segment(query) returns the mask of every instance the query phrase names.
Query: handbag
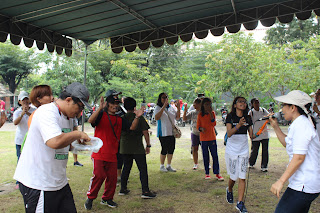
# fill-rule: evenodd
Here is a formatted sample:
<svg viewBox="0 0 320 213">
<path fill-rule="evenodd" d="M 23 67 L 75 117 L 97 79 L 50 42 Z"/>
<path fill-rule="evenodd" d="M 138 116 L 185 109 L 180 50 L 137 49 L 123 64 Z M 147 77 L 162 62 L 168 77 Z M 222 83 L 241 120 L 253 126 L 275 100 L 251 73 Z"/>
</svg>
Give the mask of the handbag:
<svg viewBox="0 0 320 213">
<path fill-rule="evenodd" d="M 168 117 L 170 122 L 171 122 L 172 126 L 173 137 L 174 136 L 176 138 L 180 138 L 182 134 L 180 129 L 173 123 L 169 115 L 166 111 L 167 110 L 163 111 L 166 113 Z"/>
</svg>

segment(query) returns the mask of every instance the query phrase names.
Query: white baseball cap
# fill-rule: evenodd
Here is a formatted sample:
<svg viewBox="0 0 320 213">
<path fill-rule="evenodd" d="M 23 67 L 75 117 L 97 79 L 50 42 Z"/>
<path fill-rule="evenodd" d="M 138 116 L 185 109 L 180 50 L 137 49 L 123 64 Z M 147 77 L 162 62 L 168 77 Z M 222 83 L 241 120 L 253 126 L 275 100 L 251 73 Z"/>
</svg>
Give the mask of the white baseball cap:
<svg viewBox="0 0 320 213">
<path fill-rule="evenodd" d="M 29 98 L 29 94 L 25 91 L 21 91 L 18 96 L 18 100 L 20 101 L 21 99 L 21 101 L 26 98 Z"/>
<path fill-rule="evenodd" d="M 313 102 L 310 96 L 304 92 L 303 92 L 299 90 L 293 90 L 286 95 L 275 97 L 274 99 L 277 101 L 288 104 L 292 104 L 298 106 L 304 110 L 304 112 L 308 115 L 309 112 L 308 111 L 305 106 L 306 105 Z"/>
</svg>

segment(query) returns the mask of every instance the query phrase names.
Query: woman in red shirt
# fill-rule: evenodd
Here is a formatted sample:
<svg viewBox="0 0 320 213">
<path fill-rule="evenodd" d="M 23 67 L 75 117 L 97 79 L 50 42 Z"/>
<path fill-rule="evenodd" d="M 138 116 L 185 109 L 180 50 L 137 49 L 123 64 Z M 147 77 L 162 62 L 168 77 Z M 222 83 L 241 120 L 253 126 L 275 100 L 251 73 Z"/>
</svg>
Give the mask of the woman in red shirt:
<svg viewBox="0 0 320 213">
<path fill-rule="evenodd" d="M 205 179 L 211 179 L 210 175 L 209 174 L 209 149 L 213 160 L 213 172 L 218 180 L 223 181 L 224 179 L 220 174 L 219 167 L 219 163 L 217 151 L 216 136 L 214 129 L 216 125 L 215 114 L 213 110 L 212 109 L 212 103 L 211 99 L 207 98 L 204 98 L 201 103 L 201 111 L 198 116 L 197 121 L 197 128 L 200 132 L 200 138 L 203 156 L 203 160 L 205 169 Z"/>
</svg>

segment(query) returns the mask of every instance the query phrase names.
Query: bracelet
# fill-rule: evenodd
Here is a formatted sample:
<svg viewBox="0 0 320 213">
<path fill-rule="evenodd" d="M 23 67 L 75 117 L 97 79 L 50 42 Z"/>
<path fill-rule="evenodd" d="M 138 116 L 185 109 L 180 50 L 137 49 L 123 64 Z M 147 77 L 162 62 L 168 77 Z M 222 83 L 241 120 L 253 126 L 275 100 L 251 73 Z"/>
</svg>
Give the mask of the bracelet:
<svg viewBox="0 0 320 213">
<path fill-rule="evenodd" d="M 259 136 L 257 133 L 253 134 L 257 137 Z"/>
<path fill-rule="evenodd" d="M 150 145 L 145 146 L 148 148 L 149 148 L 152 146 Z"/>
</svg>

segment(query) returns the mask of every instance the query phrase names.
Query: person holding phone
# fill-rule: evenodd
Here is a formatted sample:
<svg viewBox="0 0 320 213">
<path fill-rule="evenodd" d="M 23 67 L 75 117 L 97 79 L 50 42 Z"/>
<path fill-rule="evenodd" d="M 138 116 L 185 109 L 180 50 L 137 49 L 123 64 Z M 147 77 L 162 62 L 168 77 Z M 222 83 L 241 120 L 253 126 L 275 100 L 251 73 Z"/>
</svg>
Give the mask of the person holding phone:
<svg viewBox="0 0 320 213">
<path fill-rule="evenodd" d="M 172 128 L 173 130 L 172 124 L 169 119 L 170 119 L 173 123 L 175 119 L 178 120 L 180 119 L 180 104 L 178 100 L 175 104 L 176 108 L 169 105 L 168 96 L 165 92 L 159 94 L 156 107 L 154 112 L 155 116 L 155 120 L 157 121 L 157 135 L 160 141 L 162 150 L 160 156 L 160 172 L 177 172 L 171 165 L 173 155 L 175 148 L 175 144 L 176 140 L 173 134 Z M 165 160 L 167 157 L 167 167 L 164 166 Z"/>
</svg>

